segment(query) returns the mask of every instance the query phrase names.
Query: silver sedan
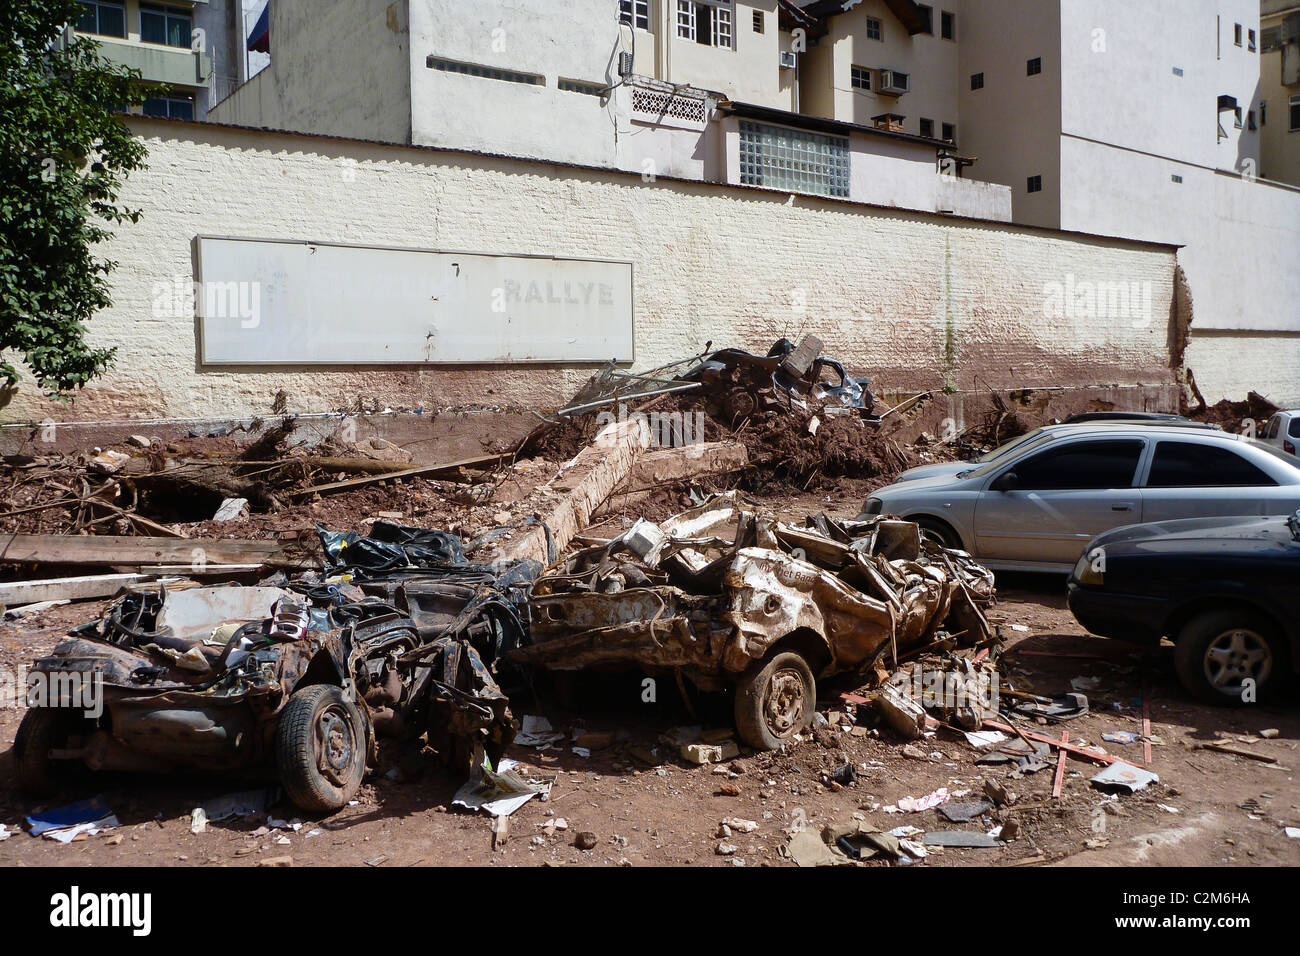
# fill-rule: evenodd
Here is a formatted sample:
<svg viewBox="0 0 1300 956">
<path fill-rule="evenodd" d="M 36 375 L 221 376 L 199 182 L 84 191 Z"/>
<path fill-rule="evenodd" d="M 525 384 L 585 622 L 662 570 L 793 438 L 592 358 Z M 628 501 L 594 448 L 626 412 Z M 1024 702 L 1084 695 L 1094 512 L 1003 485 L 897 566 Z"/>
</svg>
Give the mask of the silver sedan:
<svg viewBox="0 0 1300 956">
<path fill-rule="evenodd" d="M 914 521 L 945 546 L 967 550 L 987 566 L 1002 569 L 1070 571 L 1094 536 L 1119 526 L 1194 517 L 1293 514 L 1300 506 L 1300 458 L 1243 436 L 1217 431 L 1147 425 L 1110 425 L 1074 425 L 1044 429 L 988 461 L 969 464 L 956 473 L 904 480 L 879 490 L 864 504 L 863 515 L 894 514 Z"/>
</svg>

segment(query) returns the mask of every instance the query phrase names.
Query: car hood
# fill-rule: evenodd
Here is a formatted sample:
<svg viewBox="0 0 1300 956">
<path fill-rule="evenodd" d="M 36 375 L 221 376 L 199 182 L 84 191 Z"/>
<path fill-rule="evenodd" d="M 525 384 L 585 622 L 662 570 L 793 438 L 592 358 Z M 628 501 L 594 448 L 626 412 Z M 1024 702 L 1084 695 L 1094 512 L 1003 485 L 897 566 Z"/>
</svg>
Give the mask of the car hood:
<svg viewBox="0 0 1300 956">
<path fill-rule="evenodd" d="M 899 474 L 896 478 L 895 483 L 909 482 L 926 478 L 952 476 L 964 471 L 970 470 L 976 466 L 967 462 L 941 462 L 914 467 Z"/>
<path fill-rule="evenodd" d="M 948 473 L 899 482 L 886 486 L 872 493 L 871 498 L 877 498 L 886 503 L 894 499 L 919 493 L 953 491 L 967 486 L 969 479 L 959 478 L 956 474 Z M 972 470 L 973 466 L 964 465 L 962 472 Z"/>
<path fill-rule="evenodd" d="M 1294 549 L 1300 554 L 1300 545 L 1292 536 L 1285 516 L 1240 516 L 1185 519 L 1126 526 L 1112 530 L 1094 539 L 1088 548 L 1104 547 L 1109 551 L 1153 551 L 1191 553 L 1223 553 L 1227 551 L 1259 553 L 1264 551 Z"/>
</svg>

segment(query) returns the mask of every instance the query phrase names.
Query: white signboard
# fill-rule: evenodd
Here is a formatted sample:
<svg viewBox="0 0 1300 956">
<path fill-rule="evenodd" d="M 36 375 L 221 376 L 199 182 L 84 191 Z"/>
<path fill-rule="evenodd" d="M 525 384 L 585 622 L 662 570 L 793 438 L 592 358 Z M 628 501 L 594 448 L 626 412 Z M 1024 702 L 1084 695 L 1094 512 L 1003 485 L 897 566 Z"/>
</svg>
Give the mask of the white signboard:
<svg viewBox="0 0 1300 956">
<path fill-rule="evenodd" d="M 448 252 L 272 240 L 197 237 L 195 241 L 195 295 L 202 365 L 531 363 L 633 361 L 632 267 L 631 262 Z"/>
</svg>

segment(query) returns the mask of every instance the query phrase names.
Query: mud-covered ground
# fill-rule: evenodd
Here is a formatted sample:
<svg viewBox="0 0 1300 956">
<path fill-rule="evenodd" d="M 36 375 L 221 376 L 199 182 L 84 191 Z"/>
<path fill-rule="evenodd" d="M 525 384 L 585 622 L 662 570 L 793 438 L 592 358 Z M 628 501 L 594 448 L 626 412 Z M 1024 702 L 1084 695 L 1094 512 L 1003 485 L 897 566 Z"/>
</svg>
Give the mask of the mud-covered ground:
<svg viewBox="0 0 1300 956">
<path fill-rule="evenodd" d="M 1161 781 L 1136 794 L 1107 799 L 1087 782 L 1100 768 L 1086 761 L 1068 759 L 1062 799 L 1051 799 L 1053 769 L 1018 778 L 1003 767 L 980 767 L 967 740 L 944 730 L 919 744 L 923 758 L 911 760 L 888 730 L 861 736 L 840 732 L 804 740 L 783 753 L 743 754 L 719 768 L 687 765 L 657 738 L 679 726 L 729 727 L 728 701 L 692 698 L 693 717 L 671 682 L 658 682 L 654 703 L 644 703 L 640 680 L 606 680 L 574 688 L 569 710 L 516 696 L 516 714 L 546 714 L 558 730 L 590 734 L 591 755 L 513 747 L 508 754 L 537 776 L 556 777 L 548 801 L 534 799 L 511 817 L 508 839 L 495 849 L 488 817 L 449 809 L 460 780 L 447 778 L 423 756 L 390 752 L 363 787 L 356 805 L 322 820 L 305 819 L 288 803 L 272 807 L 272 817 L 303 821 L 300 830 L 267 832 L 262 816 L 209 825 L 205 833 L 191 834 L 190 810 L 223 794 L 259 785 L 258 779 L 192 776 L 85 775 L 55 798 L 36 803 L 15 792 L 10 747 L 23 711 L 0 709 L 0 823 L 18 832 L 0 843 L 0 865 L 248 865 L 290 856 L 294 865 L 703 865 L 788 866 L 782 854 L 792 828 L 864 820 L 884 831 L 904 824 L 926 829 L 987 830 L 1014 817 L 1019 837 L 998 849 L 930 849 L 924 865 L 1300 865 L 1300 840 L 1286 838 L 1283 826 L 1300 826 L 1300 711 L 1296 695 L 1277 705 L 1228 710 L 1201 706 L 1182 693 L 1173 676 L 1170 647 L 1150 653 L 1086 635 L 1066 609 L 1061 578 L 1024 575 L 999 580 L 1000 601 L 991 614 L 1009 639 L 1002 675 L 1021 689 L 1050 695 L 1068 692 L 1072 677 L 1095 677 L 1088 716 L 1036 730 L 1097 746 L 1141 765 L 1143 745 L 1102 742 L 1103 732 L 1141 730 L 1140 695 L 1148 685 L 1153 743 L 1151 768 Z M 27 813 L 103 794 L 123 825 L 66 846 L 22 833 Z M 0 628 L 0 663 L 7 672 L 52 648 L 67 627 L 94 615 L 96 602 L 55 609 Z M 887 813 L 884 807 L 946 787 L 960 800 L 975 799 L 988 779 L 996 779 L 1019 796 L 1013 807 L 965 824 L 950 823 L 937 812 Z M 1225 734 L 1253 735 L 1269 727 L 1279 735 L 1249 745 L 1278 759 L 1276 766 L 1195 747 Z M 848 515 L 858 502 L 805 496 L 768 504 L 795 518 L 818 509 Z M 851 761 L 860 775 L 850 786 L 828 785 L 824 774 Z M 756 829 L 718 837 L 723 818 L 754 821 Z M 835 709 L 842 686 L 823 687 L 822 712 Z M 596 835 L 593 849 L 574 846 L 580 831 Z M 736 849 L 721 856 L 720 842 Z"/>
</svg>

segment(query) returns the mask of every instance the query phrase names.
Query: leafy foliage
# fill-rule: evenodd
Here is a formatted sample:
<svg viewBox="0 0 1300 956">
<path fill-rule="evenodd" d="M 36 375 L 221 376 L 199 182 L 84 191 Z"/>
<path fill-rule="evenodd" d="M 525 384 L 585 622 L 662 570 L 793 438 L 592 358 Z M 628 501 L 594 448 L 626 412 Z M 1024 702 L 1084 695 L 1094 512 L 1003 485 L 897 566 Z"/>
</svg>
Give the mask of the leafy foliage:
<svg viewBox="0 0 1300 956">
<path fill-rule="evenodd" d="M 70 39 L 64 26 L 77 20 L 84 8 L 75 0 L 0 0 L 0 347 L 13 362 L 20 353 L 42 390 L 61 398 L 104 372 L 112 361 L 114 349 L 91 348 L 85 341 L 87 319 L 111 304 L 106 277 L 117 263 L 93 256 L 93 247 L 110 236 L 109 226 L 138 220 L 140 212 L 117 205 L 117 195 L 128 173 L 144 165 L 145 150 L 116 112 L 143 102 L 149 88 L 135 71 L 106 62 L 99 54 L 99 44 L 78 34 Z M 12 361 L 0 361 L 0 385 L 11 390 L 20 377 Z"/>
</svg>

